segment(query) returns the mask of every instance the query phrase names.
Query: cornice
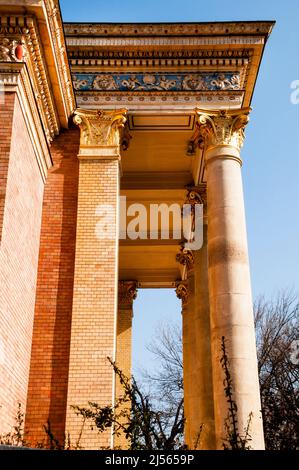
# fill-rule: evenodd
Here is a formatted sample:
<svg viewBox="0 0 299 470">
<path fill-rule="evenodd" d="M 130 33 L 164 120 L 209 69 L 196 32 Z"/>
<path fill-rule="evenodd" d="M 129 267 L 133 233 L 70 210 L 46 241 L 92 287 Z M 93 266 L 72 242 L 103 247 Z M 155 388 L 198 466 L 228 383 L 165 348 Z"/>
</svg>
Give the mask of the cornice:
<svg viewBox="0 0 299 470">
<path fill-rule="evenodd" d="M 26 46 L 28 51 L 28 59 L 26 60 L 34 86 L 37 101 L 39 105 L 44 126 L 48 141 L 52 141 L 59 132 L 60 124 L 57 109 L 55 105 L 55 100 L 53 94 L 47 67 L 37 23 L 34 17 L 27 18 L 25 20 L 28 27 L 28 34 L 24 37 Z"/>
<path fill-rule="evenodd" d="M 65 29 L 69 61 L 73 74 L 77 75 L 82 73 L 99 74 L 120 74 L 125 72 L 130 74 L 161 73 L 225 73 L 233 72 L 240 74 L 240 88 L 243 93 L 241 102 L 232 104 L 236 107 L 249 106 L 250 104 L 265 44 L 274 24 L 272 21 L 255 21 L 251 22 L 193 23 L 159 23 L 121 24 L 65 23 Z M 127 107 L 128 101 L 126 97 L 118 97 L 114 99 L 106 94 L 102 95 L 97 94 L 101 102 L 109 101 L 113 105 L 116 101 Z M 86 102 L 90 106 L 96 106 L 96 99 L 81 95 L 81 90 L 77 87 L 76 96 L 81 107 Z M 219 97 L 219 101 L 225 100 L 227 104 L 218 108 L 230 107 L 231 102 L 224 97 Z M 139 98 L 131 97 L 132 104 L 137 105 Z M 206 96 L 199 101 L 205 102 L 214 101 Z M 212 109 L 217 108 L 218 96 L 212 104 Z M 151 101 L 159 102 L 158 98 L 150 96 Z M 104 91 L 97 89 L 98 94 Z M 171 103 L 170 96 L 166 100 Z M 178 98 L 178 102 L 182 102 L 182 98 Z M 219 90 L 220 96 L 224 90 Z M 190 101 L 195 100 L 189 96 Z"/>
<path fill-rule="evenodd" d="M 15 41 L 23 45 L 25 53 L 21 61 L 26 63 L 41 117 L 44 129 L 48 142 L 52 141 L 59 132 L 60 127 L 67 127 L 69 118 L 75 108 L 75 100 L 69 68 L 63 30 L 58 0 L 47 0 L 33 1 L 29 0 L 11 1 L 0 1 L 0 42 L 7 39 Z M 1 62 L 17 62 L 14 57 L 5 58 L 2 53 Z"/>
<path fill-rule="evenodd" d="M 181 36 L 204 35 L 212 36 L 225 35 L 260 35 L 268 37 L 275 23 L 272 21 L 255 21 L 251 22 L 239 22 L 187 23 L 103 23 L 65 23 L 65 32 L 67 36 L 84 36 L 88 35 L 99 36 L 170 36 L 177 35 Z"/>
<path fill-rule="evenodd" d="M 71 75 L 68 62 L 68 57 L 64 33 L 64 29 L 60 11 L 59 2 L 58 0 L 47 0 L 45 4 L 48 15 L 48 19 L 55 52 L 55 57 L 57 61 L 58 73 L 58 77 L 60 80 L 60 85 L 62 89 L 62 93 L 65 98 L 64 102 L 65 112 L 68 117 L 72 114 L 76 106 L 75 97 L 73 91 Z"/>
</svg>

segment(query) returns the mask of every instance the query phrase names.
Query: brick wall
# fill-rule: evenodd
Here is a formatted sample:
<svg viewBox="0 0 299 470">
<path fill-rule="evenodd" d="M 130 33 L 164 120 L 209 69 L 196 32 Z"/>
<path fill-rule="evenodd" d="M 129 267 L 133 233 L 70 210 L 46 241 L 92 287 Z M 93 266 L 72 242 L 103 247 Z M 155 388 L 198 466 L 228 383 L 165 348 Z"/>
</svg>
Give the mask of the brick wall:
<svg viewBox="0 0 299 470">
<path fill-rule="evenodd" d="M 0 120 L 1 124 L 0 129 L 0 242 L 2 237 L 2 231 L 4 212 L 5 197 L 7 184 L 8 167 L 11 144 L 11 139 L 13 118 L 13 114 L 15 102 L 15 93 L 4 93 L 4 101 L 0 100 Z"/>
<path fill-rule="evenodd" d="M 117 203 L 119 191 L 119 174 L 118 161 L 100 160 L 81 160 L 80 164 L 75 273 L 70 362 L 68 399 L 66 428 L 75 440 L 81 429 L 81 421 L 70 407 L 72 405 L 87 405 L 88 400 L 104 405 L 112 403 L 114 388 L 113 371 L 111 366 L 107 360 L 107 356 L 113 357 L 115 348 L 116 312 L 117 304 L 117 283 L 118 241 L 115 209 Z M 86 424 L 83 434 L 81 443 L 83 447 L 90 449 L 97 449 L 101 446 L 111 446 L 111 432 L 109 431 L 100 436 Z M 98 208 L 104 204 L 112 207 L 110 230 L 110 237 L 100 239 L 96 235 L 96 227 L 101 218 Z"/>
<path fill-rule="evenodd" d="M 54 167 L 49 171 L 44 193 L 36 301 L 29 385 L 26 420 L 26 429 L 31 445 L 42 442 L 46 437 L 42 427 L 49 419 L 54 436 L 61 442 L 64 440 L 68 373 L 72 303 L 76 229 L 78 182 L 78 166 L 79 130 L 76 128 L 61 132 L 60 136 L 52 143 L 51 151 Z"/>
<path fill-rule="evenodd" d="M 41 215 L 43 190 L 44 186 L 17 96 L 6 93 L 4 107 L 0 108 L 1 121 L 0 132 L 1 151 L 0 149 L 0 185 L 1 189 L 0 212 L 0 228 L 2 224 L 2 234 L 0 252 L 0 395 L 0 433 L 10 431 L 13 423 L 19 401 L 25 411 L 28 381 L 36 285 Z"/>
</svg>

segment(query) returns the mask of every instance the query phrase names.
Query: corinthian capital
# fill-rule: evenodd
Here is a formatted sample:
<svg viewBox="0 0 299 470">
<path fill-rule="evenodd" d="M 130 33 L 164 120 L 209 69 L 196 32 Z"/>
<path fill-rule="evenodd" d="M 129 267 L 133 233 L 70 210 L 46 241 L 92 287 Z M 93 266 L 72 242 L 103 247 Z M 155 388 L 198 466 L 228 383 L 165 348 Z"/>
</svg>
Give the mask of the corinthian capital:
<svg viewBox="0 0 299 470">
<path fill-rule="evenodd" d="M 225 145 L 233 146 L 239 150 L 242 147 L 244 139 L 244 129 L 249 120 L 250 107 L 237 110 L 206 111 L 197 109 L 196 112 L 198 116 L 198 120 L 197 124 L 199 131 L 200 139 L 204 144 L 206 148 L 214 146 Z"/>
<path fill-rule="evenodd" d="M 95 148 L 100 147 L 118 147 L 120 146 L 122 130 L 124 128 L 126 121 L 127 110 L 123 109 L 115 110 L 111 111 L 93 110 L 77 109 L 73 119 L 75 124 L 79 126 L 81 131 L 80 148 L 93 147 Z"/>
<path fill-rule="evenodd" d="M 193 267 L 194 262 L 194 258 L 192 250 L 188 249 L 184 247 L 184 243 L 182 243 L 180 247 L 180 251 L 176 256 L 176 261 L 182 265 L 187 267 L 188 270 L 191 270 Z"/>
<path fill-rule="evenodd" d="M 188 285 L 187 281 L 177 281 L 176 284 L 176 294 L 179 299 L 183 301 L 182 302 L 183 306 L 187 304 L 189 294 Z"/>
<path fill-rule="evenodd" d="M 127 306 L 131 307 L 133 302 L 133 300 L 135 300 L 137 296 L 137 282 L 135 281 L 119 281 L 118 286 L 118 298 L 119 304 L 123 306 Z"/>
</svg>

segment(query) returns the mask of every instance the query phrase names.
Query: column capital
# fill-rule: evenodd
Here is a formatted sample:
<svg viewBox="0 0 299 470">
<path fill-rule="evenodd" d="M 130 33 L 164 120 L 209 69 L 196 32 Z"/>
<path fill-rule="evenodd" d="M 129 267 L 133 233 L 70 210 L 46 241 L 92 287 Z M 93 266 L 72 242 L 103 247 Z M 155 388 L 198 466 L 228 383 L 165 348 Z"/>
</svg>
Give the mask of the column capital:
<svg viewBox="0 0 299 470">
<path fill-rule="evenodd" d="M 133 299 L 134 301 L 137 297 L 137 282 L 135 281 L 119 281 L 118 286 L 118 300 L 119 304 L 123 306 L 132 307 Z"/>
<path fill-rule="evenodd" d="M 190 185 L 186 186 L 187 193 L 186 195 L 185 204 L 195 205 L 196 204 L 201 204 L 205 206 L 206 206 L 207 202 L 207 187 L 206 183 L 201 183 L 200 185 L 194 186 Z"/>
<path fill-rule="evenodd" d="M 180 263 L 181 265 L 186 266 L 187 270 L 189 271 L 193 269 L 194 263 L 194 258 L 192 250 L 185 248 L 185 244 L 184 242 L 180 244 L 180 251 L 176 256 L 176 261 Z"/>
<path fill-rule="evenodd" d="M 189 282 L 180 280 L 176 282 L 176 294 L 179 299 L 182 300 L 182 303 L 184 307 L 187 303 L 189 295 L 188 283 Z"/>
<path fill-rule="evenodd" d="M 79 157 L 92 159 L 101 158 L 110 159 L 119 158 L 122 132 L 125 126 L 127 119 L 127 109 L 120 109 L 111 111 L 97 110 L 87 110 L 78 108 L 75 112 L 73 119 L 74 123 L 79 126 L 81 132 L 80 139 L 80 148 Z"/>
<path fill-rule="evenodd" d="M 210 111 L 197 109 L 196 113 L 198 117 L 197 125 L 199 130 L 199 138 L 204 144 L 205 149 L 209 150 L 216 147 L 228 146 L 233 147 L 239 152 L 243 144 L 244 138 L 244 129 L 249 121 L 249 115 L 251 108 L 248 107 L 237 110 L 230 110 Z"/>
</svg>

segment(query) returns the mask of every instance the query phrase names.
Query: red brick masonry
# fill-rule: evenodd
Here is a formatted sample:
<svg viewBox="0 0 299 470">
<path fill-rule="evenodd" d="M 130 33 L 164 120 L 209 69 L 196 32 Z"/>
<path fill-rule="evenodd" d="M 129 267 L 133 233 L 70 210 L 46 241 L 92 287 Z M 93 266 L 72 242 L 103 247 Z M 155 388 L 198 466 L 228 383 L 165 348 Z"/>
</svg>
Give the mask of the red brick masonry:
<svg viewBox="0 0 299 470">
<path fill-rule="evenodd" d="M 64 437 L 67 394 L 73 287 L 75 252 L 79 163 L 77 157 L 79 146 L 79 130 L 74 128 L 61 133 L 51 146 L 51 153 L 54 165 L 50 171 L 46 183 L 44 196 L 36 300 L 31 361 L 25 427 L 32 445 L 44 440 L 46 436 L 43 430 L 43 426 L 49 419 L 54 436 L 62 442 Z"/>
</svg>

